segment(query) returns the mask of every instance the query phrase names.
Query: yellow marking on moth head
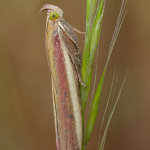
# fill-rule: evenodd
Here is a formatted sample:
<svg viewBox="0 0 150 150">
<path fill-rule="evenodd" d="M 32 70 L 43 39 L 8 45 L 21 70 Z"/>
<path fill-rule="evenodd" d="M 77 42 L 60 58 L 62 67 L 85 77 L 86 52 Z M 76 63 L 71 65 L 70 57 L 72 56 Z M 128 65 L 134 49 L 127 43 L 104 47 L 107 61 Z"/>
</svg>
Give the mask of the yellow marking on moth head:
<svg viewBox="0 0 150 150">
<path fill-rule="evenodd" d="M 49 15 L 50 20 L 54 20 L 59 18 L 59 16 L 58 12 L 51 12 Z"/>
</svg>

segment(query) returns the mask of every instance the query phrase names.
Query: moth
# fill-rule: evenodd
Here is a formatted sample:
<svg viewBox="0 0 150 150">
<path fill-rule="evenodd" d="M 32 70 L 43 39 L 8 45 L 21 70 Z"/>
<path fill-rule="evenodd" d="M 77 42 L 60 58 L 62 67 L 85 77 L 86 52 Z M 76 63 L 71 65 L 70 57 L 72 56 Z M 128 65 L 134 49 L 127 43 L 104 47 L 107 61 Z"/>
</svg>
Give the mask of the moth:
<svg viewBox="0 0 150 150">
<path fill-rule="evenodd" d="M 54 110 L 55 125 L 56 137 L 56 142 L 57 150 L 81 150 L 82 144 L 82 121 L 81 112 L 80 97 L 79 86 L 80 82 L 83 86 L 86 86 L 82 81 L 80 73 L 81 59 L 81 52 L 79 46 L 79 42 L 77 37 L 74 31 L 85 34 L 76 29 L 66 22 L 63 18 L 63 10 L 56 6 L 49 4 L 45 4 L 39 11 L 47 10 L 46 28 L 45 35 L 45 40 L 46 50 L 48 62 L 50 68 L 52 81 L 53 104 Z"/>
</svg>

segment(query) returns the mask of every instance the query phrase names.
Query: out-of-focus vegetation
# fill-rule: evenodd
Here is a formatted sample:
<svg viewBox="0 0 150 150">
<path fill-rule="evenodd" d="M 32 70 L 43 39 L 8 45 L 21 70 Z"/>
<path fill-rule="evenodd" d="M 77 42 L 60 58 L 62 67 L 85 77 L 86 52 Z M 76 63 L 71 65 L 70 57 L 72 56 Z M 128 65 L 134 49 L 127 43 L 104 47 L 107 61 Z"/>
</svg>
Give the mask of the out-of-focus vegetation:
<svg viewBox="0 0 150 150">
<path fill-rule="evenodd" d="M 55 135 L 51 89 L 51 85 L 50 72 L 47 64 L 44 41 L 45 31 L 46 12 L 41 14 L 38 13 L 42 5 L 49 3 L 57 5 L 64 10 L 64 17 L 66 21 L 81 31 L 85 31 L 85 23 L 86 1 L 53 0 L 49 1 L 34 1 L 17 1 L 19 0 L 9 1 L 1 1 L 0 10 L 0 16 L 1 20 L 0 25 L 0 150 L 43 150 L 56 149 L 55 142 Z M 116 93 L 119 89 L 128 68 L 129 74 L 123 89 L 121 97 L 114 114 L 108 133 L 106 143 L 105 150 L 110 149 L 133 150 L 150 149 L 149 143 L 150 135 L 150 119 L 149 115 L 150 111 L 150 96 L 149 92 L 150 86 L 150 50 L 150 45 L 149 41 L 150 37 L 150 23 L 149 16 L 150 12 L 149 7 L 150 2 L 148 0 L 142 1 L 132 0 L 128 0 L 127 7 L 128 11 L 114 49 L 108 68 L 101 97 L 101 104 L 95 129 L 89 142 L 89 149 L 96 149 L 99 135 L 99 130 L 102 117 L 109 92 L 112 78 L 115 67 L 119 70 L 119 75 Z M 98 68 L 98 77 L 100 77 L 106 60 L 112 35 L 121 3 L 121 0 L 107 0 L 106 5 L 101 34 Z M 81 50 L 83 50 L 84 42 L 84 36 L 78 34 Z"/>
</svg>

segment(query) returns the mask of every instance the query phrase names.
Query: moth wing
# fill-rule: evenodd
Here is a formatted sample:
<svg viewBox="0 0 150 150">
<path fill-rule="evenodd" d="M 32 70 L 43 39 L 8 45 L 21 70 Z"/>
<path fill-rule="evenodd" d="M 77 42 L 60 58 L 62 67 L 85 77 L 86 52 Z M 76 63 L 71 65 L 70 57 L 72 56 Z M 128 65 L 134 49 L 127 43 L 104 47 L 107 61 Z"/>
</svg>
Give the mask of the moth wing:
<svg viewBox="0 0 150 150">
<path fill-rule="evenodd" d="M 58 32 L 61 39 L 60 42 L 61 40 L 61 44 L 66 46 L 66 49 L 70 57 L 70 59 L 76 71 L 78 72 L 79 68 L 80 70 L 81 62 L 81 57 L 76 56 L 76 54 L 78 51 L 78 50 L 75 44 L 74 43 L 66 33 L 65 31 L 60 28 L 59 28 Z"/>
<path fill-rule="evenodd" d="M 82 81 L 81 74 L 80 76 L 80 71 L 81 61 L 82 63 L 81 59 L 81 55 L 78 55 L 77 57 L 76 52 L 79 51 L 80 51 L 76 46 L 74 42 L 72 40 L 68 35 L 62 28 L 58 27 L 58 31 L 60 39 L 61 39 L 60 41 L 62 46 L 65 46 L 69 56 L 70 56 L 70 60 L 72 63 L 73 67 L 77 73 L 80 83 L 84 86 L 86 86 Z"/>
<path fill-rule="evenodd" d="M 60 23 L 59 21 L 60 26 L 65 32 L 68 36 L 73 42 L 77 49 L 78 55 L 81 55 L 81 52 L 79 46 L 79 42 L 77 37 L 73 29 L 72 30 L 73 27 L 63 19 L 61 19 Z"/>
</svg>

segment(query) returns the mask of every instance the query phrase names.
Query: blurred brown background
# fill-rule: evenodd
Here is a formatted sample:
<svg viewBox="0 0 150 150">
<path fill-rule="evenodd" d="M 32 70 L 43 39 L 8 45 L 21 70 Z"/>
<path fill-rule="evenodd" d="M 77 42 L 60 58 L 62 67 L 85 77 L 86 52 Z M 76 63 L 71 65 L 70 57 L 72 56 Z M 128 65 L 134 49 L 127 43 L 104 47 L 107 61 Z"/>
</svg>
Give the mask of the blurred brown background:
<svg viewBox="0 0 150 150">
<path fill-rule="evenodd" d="M 65 20 L 81 31 L 85 31 L 85 22 L 86 0 L 53 0 L 49 1 L 43 0 L 23 0 L 4 1 L 0 0 L 0 16 L 1 20 L 0 25 L 0 150 L 55 150 L 55 134 L 53 112 L 50 72 L 47 64 L 44 41 L 46 12 L 39 14 L 38 11 L 44 4 L 49 3 L 57 5 L 65 11 Z M 126 7 L 128 11 L 125 18 L 118 38 L 114 48 L 113 53 L 108 68 L 101 97 L 101 104 L 95 129 L 88 146 L 88 150 L 96 150 L 99 134 L 99 128 L 101 124 L 102 117 L 110 89 L 111 82 L 115 67 L 119 70 L 119 75 L 115 98 L 116 97 L 126 72 L 129 68 L 129 73 L 125 82 L 120 99 L 111 122 L 106 141 L 105 150 L 150 150 L 150 66 L 149 68 L 150 60 L 150 1 L 146 0 L 142 1 L 138 0 L 128 0 Z M 121 4 L 121 0 L 107 0 L 103 22 L 99 50 L 98 75 L 100 78 L 108 52 L 109 46 L 119 11 Z M 78 35 L 81 49 L 83 49 L 84 41 L 84 36 Z"/>
</svg>

